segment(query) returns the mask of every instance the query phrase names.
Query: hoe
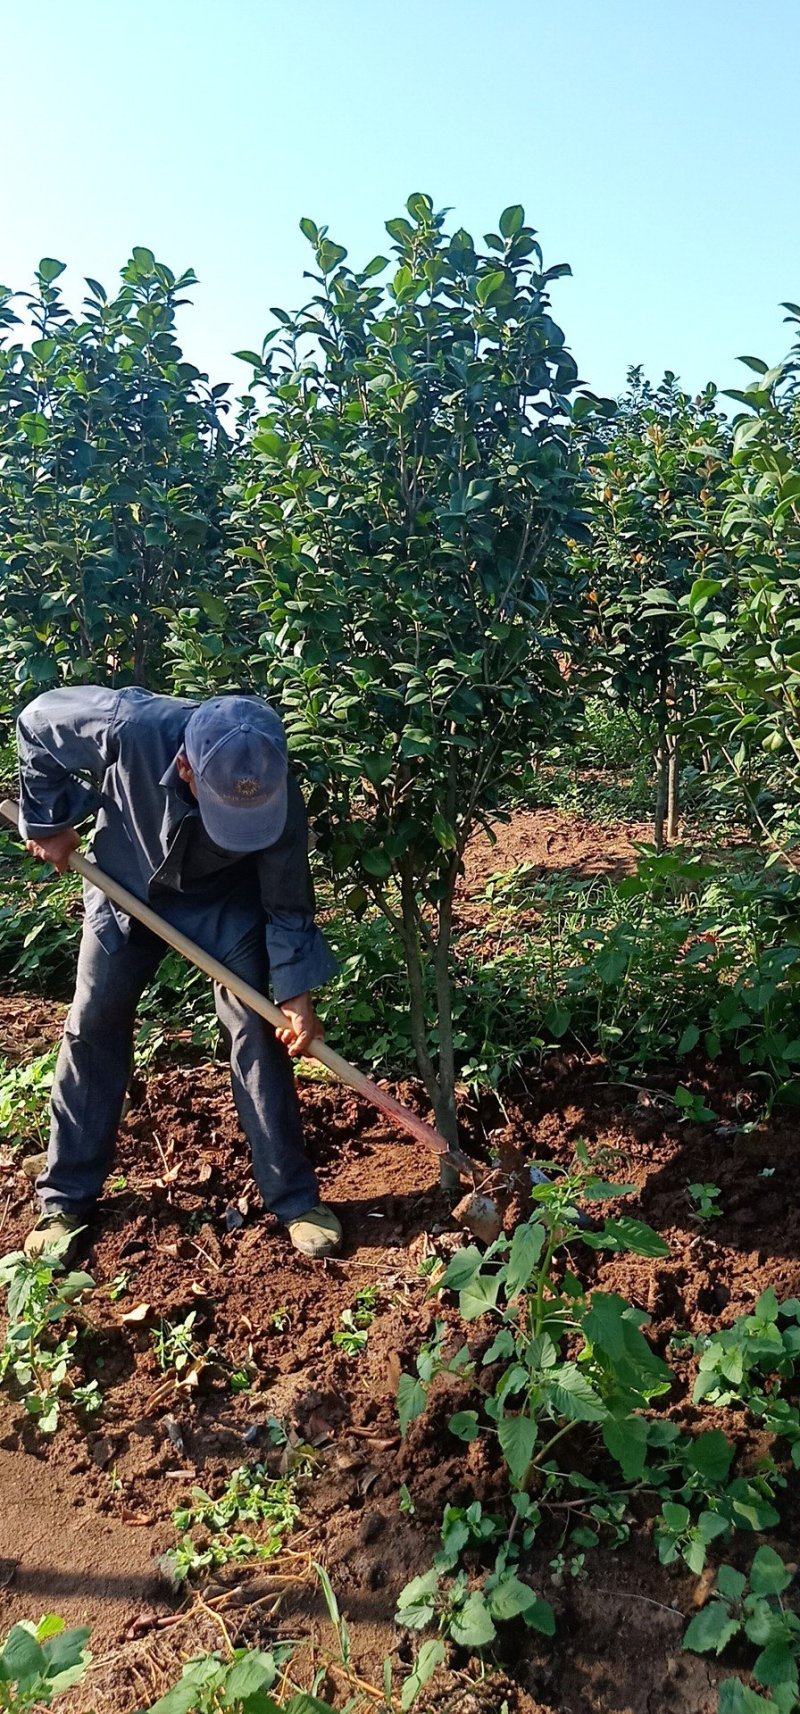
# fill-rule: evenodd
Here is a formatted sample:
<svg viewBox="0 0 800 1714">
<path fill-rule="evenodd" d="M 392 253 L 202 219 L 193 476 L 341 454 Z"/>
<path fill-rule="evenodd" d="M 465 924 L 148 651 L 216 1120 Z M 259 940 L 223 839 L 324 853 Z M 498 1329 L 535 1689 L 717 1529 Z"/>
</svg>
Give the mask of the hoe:
<svg viewBox="0 0 800 1714">
<path fill-rule="evenodd" d="M 103 871 L 91 860 L 73 852 L 68 867 L 103 892 L 124 911 L 137 919 L 195 966 L 236 996 L 274 1027 L 285 1026 L 286 1016 L 262 994 L 205 951 Z M 307 1054 L 324 1066 L 342 1083 L 355 1091 L 399 1127 L 437 1153 L 442 1168 L 473 1184 L 477 1164 L 459 1149 L 450 1147 L 436 1129 L 413 1113 L 341 1056 L 323 1040 L 315 1039 Z M 8 799 L 0 802 L 0 815 L 19 833 L 18 806 Z"/>
</svg>

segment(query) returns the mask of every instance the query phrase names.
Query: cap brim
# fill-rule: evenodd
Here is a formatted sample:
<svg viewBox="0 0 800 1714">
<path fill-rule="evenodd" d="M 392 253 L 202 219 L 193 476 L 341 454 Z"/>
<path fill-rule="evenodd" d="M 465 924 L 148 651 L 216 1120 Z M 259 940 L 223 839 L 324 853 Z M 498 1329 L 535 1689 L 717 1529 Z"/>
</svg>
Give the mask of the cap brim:
<svg viewBox="0 0 800 1714">
<path fill-rule="evenodd" d="M 200 783 L 196 787 L 198 805 L 203 826 L 211 839 L 221 850 L 239 854 L 250 854 L 274 845 L 280 838 L 286 826 L 288 803 L 287 783 L 285 779 L 271 794 L 267 802 L 256 806 L 236 807 L 222 801 Z"/>
</svg>

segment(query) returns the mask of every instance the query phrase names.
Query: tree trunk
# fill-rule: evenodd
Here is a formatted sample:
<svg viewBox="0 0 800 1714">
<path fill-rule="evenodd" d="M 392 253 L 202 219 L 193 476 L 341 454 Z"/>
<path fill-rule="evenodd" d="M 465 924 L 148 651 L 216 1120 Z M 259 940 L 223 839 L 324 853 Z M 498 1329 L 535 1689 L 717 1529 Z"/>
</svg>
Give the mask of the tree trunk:
<svg viewBox="0 0 800 1714">
<path fill-rule="evenodd" d="M 664 831 L 668 800 L 668 769 L 666 737 L 662 731 L 659 736 L 656 754 L 656 790 L 654 816 L 654 843 L 658 853 L 664 849 Z"/>
<path fill-rule="evenodd" d="M 453 1067 L 452 1015 L 449 970 L 449 937 L 443 954 L 441 936 L 437 945 L 435 965 L 440 1046 L 440 1060 L 438 1073 L 430 1054 L 427 1041 L 425 995 L 416 899 L 413 877 L 405 868 L 401 875 L 401 894 L 404 950 L 409 984 L 410 1023 L 418 1068 L 433 1108 L 437 1127 L 449 1146 L 458 1144 Z M 444 1189 L 454 1189 L 460 1181 L 452 1168 L 442 1163 L 439 1181 Z"/>
<path fill-rule="evenodd" d="M 448 896 L 441 904 L 439 912 L 439 932 L 434 956 L 439 1042 L 437 1098 L 435 1104 L 437 1127 L 449 1145 L 458 1147 L 458 1131 L 455 1101 L 455 1072 L 452 1015 L 452 983 L 450 967 L 450 953 L 452 929 L 452 897 Z M 461 1181 L 454 1169 L 443 1163 L 440 1169 L 440 1182 L 443 1188 L 454 1191 Z"/>
<path fill-rule="evenodd" d="M 671 735 L 668 741 L 668 779 L 667 802 L 667 841 L 673 844 L 678 838 L 680 806 L 679 799 L 679 776 L 680 744 L 678 732 Z"/>
</svg>

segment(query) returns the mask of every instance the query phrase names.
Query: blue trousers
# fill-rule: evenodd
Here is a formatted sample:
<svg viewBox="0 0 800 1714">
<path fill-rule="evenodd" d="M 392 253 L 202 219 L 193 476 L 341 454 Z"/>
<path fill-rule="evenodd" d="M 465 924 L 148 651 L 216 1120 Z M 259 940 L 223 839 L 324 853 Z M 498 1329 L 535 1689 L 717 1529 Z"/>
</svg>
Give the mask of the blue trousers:
<svg viewBox="0 0 800 1714">
<path fill-rule="evenodd" d="M 85 921 L 79 957 L 75 996 L 67 1017 L 53 1084 L 48 1162 L 36 1185 L 44 1211 L 65 1211 L 84 1219 L 90 1213 L 113 1163 L 116 1138 L 131 1069 L 136 1012 L 139 1000 L 167 950 L 161 939 L 134 923 L 130 939 L 108 953 Z M 230 1063 L 231 1084 L 239 1118 L 251 1150 L 254 1176 L 267 1208 L 286 1223 L 311 1209 L 320 1199 L 316 1177 L 304 1150 L 301 1117 L 290 1056 L 269 1025 L 226 989 L 214 983 L 215 1005 Z M 263 923 L 255 920 L 224 958 L 225 964 L 259 991 L 266 992 L 268 969 Z"/>
</svg>

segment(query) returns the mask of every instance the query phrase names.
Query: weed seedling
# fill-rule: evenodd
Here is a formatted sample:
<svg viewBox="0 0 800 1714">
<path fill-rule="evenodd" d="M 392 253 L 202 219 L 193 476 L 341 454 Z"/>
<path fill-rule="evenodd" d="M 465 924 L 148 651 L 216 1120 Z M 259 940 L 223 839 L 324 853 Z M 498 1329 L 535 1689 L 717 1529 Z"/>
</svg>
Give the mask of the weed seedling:
<svg viewBox="0 0 800 1714">
<path fill-rule="evenodd" d="M 103 1403 L 101 1389 L 97 1380 L 80 1385 L 72 1385 L 71 1398 L 74 1405 L 88 1415 L 96 1414 L 101 1408 Z"/>
<path fill-rule="evenodd" d="M 420 1278 L 432 1279 L 436 1275 L 438 1270 L 443 1270 L 443 1264 L 440 1257 L 435 1254 L 422 1258 L 418 1264 L 417 1271 Z"/>
<path fill-rule="evenodd" d="M 130 1283 L 130 1275 L 128 1271 L 121 1271 L 115 1277 L 108 1287 L 109 1298 L 111 1302 L 116 1302 L 126 1295 L 128 1291 Z"/>
<path fill-rule="evenodd" d="M 173 1512 L 173 1524 L 182 1538 L 168 1557 L 171 1574 L 179 1583 L 199 1573 L 234 1562 L 271 1558 L 279 1552 L 283 1539 L 293 1528 L 300 1512 L 296 1499 L 296 1483 L 302 1471 L 275 1479 L 271 1479 L 262 1465 L 240 1467 L 234 1471 L 221 1495 L 215 1500 L 200 1488 L 192 1489 L 192 1503 Z M 247 1524 L 260 1524 L 266 1532 L 257 1539 L 241 1527 Z"/>
<path fill-rule="evenodd" d="M 718 1116 L 705 1105 L 701 1096 L 693 1093 L 684 1086 L 678 1085 L 673 1098 L 675 1105 L 680 1111 L 681 1123 L 707 1124 L 713 1122 Z"/>
<path fill-rule="evenodd" d="M 268 1325 L 271 1330 L 281 1334 L 287 1330 L 290 1325 L 291 1320 L 290 1313 L 287 1307 L 283 1306 L 276 1310 L 270 1315 Z"/>
<path fill-rule="evenodd" d="M 232 1393 L 237 1394 L 248 1392 L 252 1384 L 252 1375 L 246 1368 L 240 1368 L 230 1373 L 229 1378 L 229 1385 Z"/>
<path fill-rule="evenodd" d="M 24 1065 L 9 1065 L 0 1061 L 0 1135 L 14 1145 L 35 1142 L 41 1150 L 45 1145 L 48 1107 L 58 1049 L 53 1048 Z"/>
<path fill-rule="evenodd" d="M 267 1652 L 236 1647 L 224 1661 L 218 1654 L 201 1656 L 184 1665 L 181 1678 L 154 1704 L 149 1707 L 145 1714 L 218 1714 L 224 1710 L 226 1714 L 335 1714 L 333 1707 L 319 1696 L 326 1676 L 324 1667 L 314 1673 L 308 1691 L 304 1690 L 292 1680 L 288 1669 L 295 1645 L 278 1643 Z M 350 1701 L 346 1708 L 355 1709 L 355 1701 Z"/>
<path fill-rule="evenodd" d="M 158 1328 L 151 1331 L 157 1361 L 162 1372 L 166 1374 L 173 1371 L 178 1379 L 184 1378 L 189 1366 L 200 1360 L 201 1354 L 195 1345 L 194 1334 L 197 1311 L 191 1311 L 182 1322 L 172 1324 L 162 1319 Z"/>
<path fill-rule="evenodd" d="M 626 1473 L 641 1473 L 645 1456 L 644 1424 L 639 1413 L 670 1387 L 672 1374 L 641 1332 L 648 1318 L 615 1294 L 596 1291 L 588 1298 L 569 1264 L 568 1250 L 579 1243 L 590 1248 L 658 1257 L 668 1254 L 668 1245 L 649 1227 L 625 1215 L 606 1220 L 598 1231 L 578 1226 L 578 1204 L 625 1196 L 630 1187 L 604 1182 L 591 1170 L 584 1145 L 580 1145 L 573 1169 L 560 1173 L 550 1165 L 550 1180 L 533 1187 L 534 1215 L 508 1239 L 500 1237 L 482 1253 L 474 1244 L 463 1247 L 452 1258 L 437 1289 L 457 1293 L 461 1319 L 468 1324 L 484 1316 L 496 1331 L 481 1361 L 499 1371 L 493 1391 L 484 1401 L 485 1428 L 476 1411 L 458 1411 L 449 1426 L 458 1439 L 473 1440 L 482 1432 L 496 1436 L 516 1493 L 528 1493 L 556 1445 L 579 1426 L 600 1429 L 608 1451 Z M 429 1380 L 418 1366 L 418 1380 L 403 1375 L 397 1395 L 402 1432 L 425 1407 Z"/>
<path fill-rule="evenodd" d="M 399 1509 L 402 1514 L 412 1516 L 416 1515 L 416 1508 L 412 1497 L 406 1484 L 401 1484 L 399 1491 L 398 1502 Z"/>
<path fill-rule="evenodd" d="M 504 1518 L 483 1511 L 480 1501 L 473 1501 L 468 1508 L 446 1506 L 443 1516 L 440 1551 L 436 1554 L 430 1571 L 412 1580 L 399 1594 L 396 1623 L 412 1629 L 423 1629 L 435 1622 L 440 1632 L 468 1649 L 480 1649 L 495 1640 L 497 1622 L 521 1617 L 530 1628 L 552 1636 L 555 1626 L 552 1608 L 516 1573 L 521 1551 L 527 1552 L 533 1544 L 539 1514 L 525 1495 L 518 1495 L 516 1511 L 517 1521 L 524 1519 L 521 1541 L 513 1541 Z M 458 1567 L 462 1554 L 478 1551 L 492 1545 L 495 1550 L 493 1569 L 476 1586 L 466 1569 Z"/>
<path fill-rule="evenodd" d="M 691 1217 L 700 1222 L 707 1222 L 715 1218 L 722 1217 L 723 1209 L 718 1205 L 722 1193 L 719 1187 L 713 1184 L 693 1183 L 688 1186 L 689 1195 L 694 1205 Z"/>
<path fill-rule="evenodd" d="M 66 1630 L 62 1619 L 53 1614 L 41 1619 L 37 1625 L 25 1620 L 13 1626 L 0 1650 L 0 1710 L 5 1714 L 23 1714 L 26 1710 L 40 1709 L 84 1678 L 90 1657 L 86 1651 L 89 1629 Z"/>
<path fill-rule="evenodd" d="M 378 1294 L 378 1287 L 365 1287 L 358 1292 L 351 1307 L 343 1311 L 340 1317 L 340 1325 L 333 1335 L 333 1344 L 350 1356 L 360 1355 L 366 1347 L 369 1329 L 374 1320 Z"/>
<path fill-rule="evenodd" d="M 726 1533 L 729 1527 L 728 1520 L 718 1512 L 702 1511 L 695 1523 L 688 1506 L 671 1501 L 665 1501 L 654 1531 L 659 1561 L 665 1565 L 671 1565 L 680 1557 L 697 1576 L 701 1573 L 705 1565 L 707 1550 L 714 1538 Z"/>
<path fill-rule="evenodd" d="M 65 1388 L 86 1408 L 96 1409 L 99 1392 L 96 1382 L 78 1389 L 67 1378 L 79 1332 L 74 1326 L 56 1331 L 74 1311 L 84 1292 L 94 1287 L 92 1278 L 83 1272 L 60 1273 L 61 1258 L 71 1241 L 69 1235 L 46 1248 L 39 1257 L 29 1260 L 21 1250 L 0 1259 L 0 1286 L 7 1289 L 8 1326 L 4 1345 L 0 1353 L 0 1382 L 11 1372 L 22 1396 L 26 1410 L 42 1433 L 52 1434 L 58 1426 L 60 1401 Z"/>
<path fill-rule="evenodd" d="M 784 1605 L 783 1597 L 793 1580 L 793 1570 L 786 1567 L 778 1554 L 769 1546 L 760 1546 L 754 1557 L 748 1577 L 727 1564 L 719 1567 L 714 1598 L 692 1618 L 683 1638 L 684 1649 L 720 1656 L 732 1640 L 743 1637 L 759 1650 L 751 1671 L 757 1683 L 770 1693 L 770 1702 L 756 1697 L 737 1680 L 726 1680 L 720 1695 L 719 1710 L 742 1711 L 758 1708 L 768 1714 L 792 1714 L 798 1704 L 798 1662 L 800 1658 L 800 1617 Z"/>
</svg>

